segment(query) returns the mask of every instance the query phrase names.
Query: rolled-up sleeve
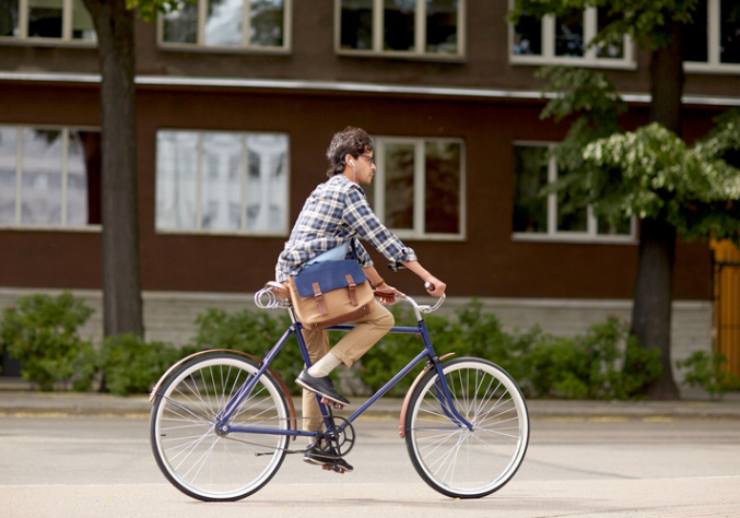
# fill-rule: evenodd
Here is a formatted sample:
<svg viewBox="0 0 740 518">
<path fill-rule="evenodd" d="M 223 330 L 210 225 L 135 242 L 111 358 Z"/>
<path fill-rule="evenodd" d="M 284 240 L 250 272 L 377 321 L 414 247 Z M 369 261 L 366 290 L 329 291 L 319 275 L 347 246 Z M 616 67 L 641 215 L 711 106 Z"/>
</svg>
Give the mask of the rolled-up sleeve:
<svg viewBox="0 0 740 518">
<path fill-rule="evenodd" d="M 396 235 L 391 232 L 381 223 L 368 204 L 364 194 L 357 186 L 347 191 L 347 201 L 343 217 L 347 225 L 356 232 L 358 236 L 369 243 L 388 259 L 396 264 L 417 260 L 414 250 L 406 246 Z M 358 260 L 364 265 L 358 246 Z M 362 249 L 369 259 L 367 250 Z"/>
</svg>

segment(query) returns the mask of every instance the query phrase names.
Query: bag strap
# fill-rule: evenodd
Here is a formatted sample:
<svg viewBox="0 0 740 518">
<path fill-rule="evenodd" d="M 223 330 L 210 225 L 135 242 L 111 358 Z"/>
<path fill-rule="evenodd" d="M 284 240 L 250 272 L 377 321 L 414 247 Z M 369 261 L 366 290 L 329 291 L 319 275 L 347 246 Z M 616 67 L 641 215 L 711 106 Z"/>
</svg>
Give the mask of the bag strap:
<svg viewBox="0 0 740 518">
<path fill-rule="evenodd" d="M 349 297 L 350 301 L 353 306 L 358 306 L 356 291 L 356 284 L 351 274 L 346 274 L 345 279 L 347 282 L 347 288 L 349 293 Z"/>
<path fill-rule="evenodd" d="M 314 294 L 314 298 L 316 301 L 321 315 L 328 315 L 328 310 L 324 298 L 323 294 L 321 291 L 320 286 L 318 282 L 313 282 L 312 286 Z"/>
</svg>

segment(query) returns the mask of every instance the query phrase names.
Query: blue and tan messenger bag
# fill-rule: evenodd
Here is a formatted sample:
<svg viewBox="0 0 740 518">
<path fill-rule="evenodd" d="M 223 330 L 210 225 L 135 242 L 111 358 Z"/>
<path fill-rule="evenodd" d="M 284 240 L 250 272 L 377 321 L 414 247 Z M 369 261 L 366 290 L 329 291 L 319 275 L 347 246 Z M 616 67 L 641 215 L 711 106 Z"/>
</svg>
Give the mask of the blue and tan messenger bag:
<svg viewBox="0 0 740 518">
<path fill-rule="evenodd" d="M 373 291 L 360 264 L 354 259 L 345 259 L 312 263 L 305 266 L 297 274 L 290 277 L 288 284 L 296 316 L 306 329 L 322 328 L 359 319 L 368 314 L 374 297 Z"/>
</svg>

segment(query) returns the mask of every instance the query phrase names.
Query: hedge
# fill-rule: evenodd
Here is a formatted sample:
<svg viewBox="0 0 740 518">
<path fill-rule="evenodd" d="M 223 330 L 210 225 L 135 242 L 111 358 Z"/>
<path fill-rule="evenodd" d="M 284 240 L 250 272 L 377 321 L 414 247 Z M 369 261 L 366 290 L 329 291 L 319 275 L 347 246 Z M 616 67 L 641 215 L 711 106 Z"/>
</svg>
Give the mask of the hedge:
<svg viewBox="0 0 740 518">
<path fill-rule="evenodd" d="M 4 309 L 0 326 L 0 346 L 20 360 L 23 377 L 44 390 L 59 389 L 87 390 L 96 384 L 115 394 L 145 393 L 173 361 L 193 352 L 213 348 L 230 348 L 262 357 L 289 326 L 287 315 L 273 316 L 265 312 L 247 311 L 228 312 L 211 308 L 197 317 L 195 335 L 184 347 L 178 347 L 162 342 L 145 341 L 133 335 L 109 337 L 97 348 L 79 336 L 79 331 L 93 311 L 67 292 L 59 296 L 33 295 L 19 299 L 16 306 Z M 505 332 L 495 315 L 485 311 L 480 303 L 470 302 L 447 317 L 429 315 L 427 322 L 437 353 L 484 357 L 500 365 L 515 378 L 527 397 L 554 398 L 625 399 L 639 397 L 646 386 L 660 374 L 660 364 L 657 350 L 640 347 L 628 333 L 625 325 L 613 318 L 593 326 L 584 334 L 574 337 L 555 337 L 536 327 L 514 332 Z M 387 335 L 362 358 L 356 372 L 363 388 L 356 392 L 369 393 L 379 388 L 421 350 L 422 344 L 418 336 L 410 334 Z M 688 370 L 686 378 L 691 384 L 702 385 L 714 394 L 735 386 L 717 375 L 717 361 L 697 357 L 679 366 Z M 296 342 L 291 339 L 272 365 L 298 394 L 299 388 L 292 382 L 303 366 Z M 397 322 L 414 322 L 410 310 L 393 308 Z M 392 395 L 401 396 L 415 377 L 409 374 L 393 391 Z M 332 343 L 339 338 L 339 332 L 332 332 Z"/>
</svg>

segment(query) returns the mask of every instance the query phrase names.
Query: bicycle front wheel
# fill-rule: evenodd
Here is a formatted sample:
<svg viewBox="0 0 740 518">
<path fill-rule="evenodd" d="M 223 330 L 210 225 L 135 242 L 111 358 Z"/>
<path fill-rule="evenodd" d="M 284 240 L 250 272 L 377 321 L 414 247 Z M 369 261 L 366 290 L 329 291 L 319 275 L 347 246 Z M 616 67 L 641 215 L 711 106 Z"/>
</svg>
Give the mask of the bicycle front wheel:
<svg viewBox="0 0 740 518">
<path fill-rule="evenodd" d="M 262 488 L 279 469 L 286 452 L 288 436 L 232 432 L 227 434 L 216 433 L 216 420 L 226 405 L 245 383 L 258 372 L 258 367 L 241 355 L 225 352 L 214 352 L 199 356 L 186 363 L 171 375 L 156 396 L 152 410 L 150 428 L 152 449 L 159 468 L 172 484 L 187 495 L 204 501 L 227 501 L 243 498 Z M 265 373 L 259 379 L 251 393 L 236 410 L 229 421 L 229 425 L 250 426 L 287 430 L 289 426 L 287 405 L 282 393 L 269 374 Z"/>
<path fill-rule="evenodd" d="M 528 445 L 529 433 L 529 421 L 525 400 L 515 382 L 503 369 L 488 361 L 477 358 L 460 358 L 443 364 L 444 376 L 457 412 L 472 425 L 472 431 L 457 422 L 444 395 L 441 380 L 436 370 L 432 369 L 414 389 L 404 423 L 407 448 L 414 467 L 424 481 L 437 491 L 450 497 L 477 498 L 493 493 L 504 485 L 513 477 L 523 460 Z"/>
</svg>

